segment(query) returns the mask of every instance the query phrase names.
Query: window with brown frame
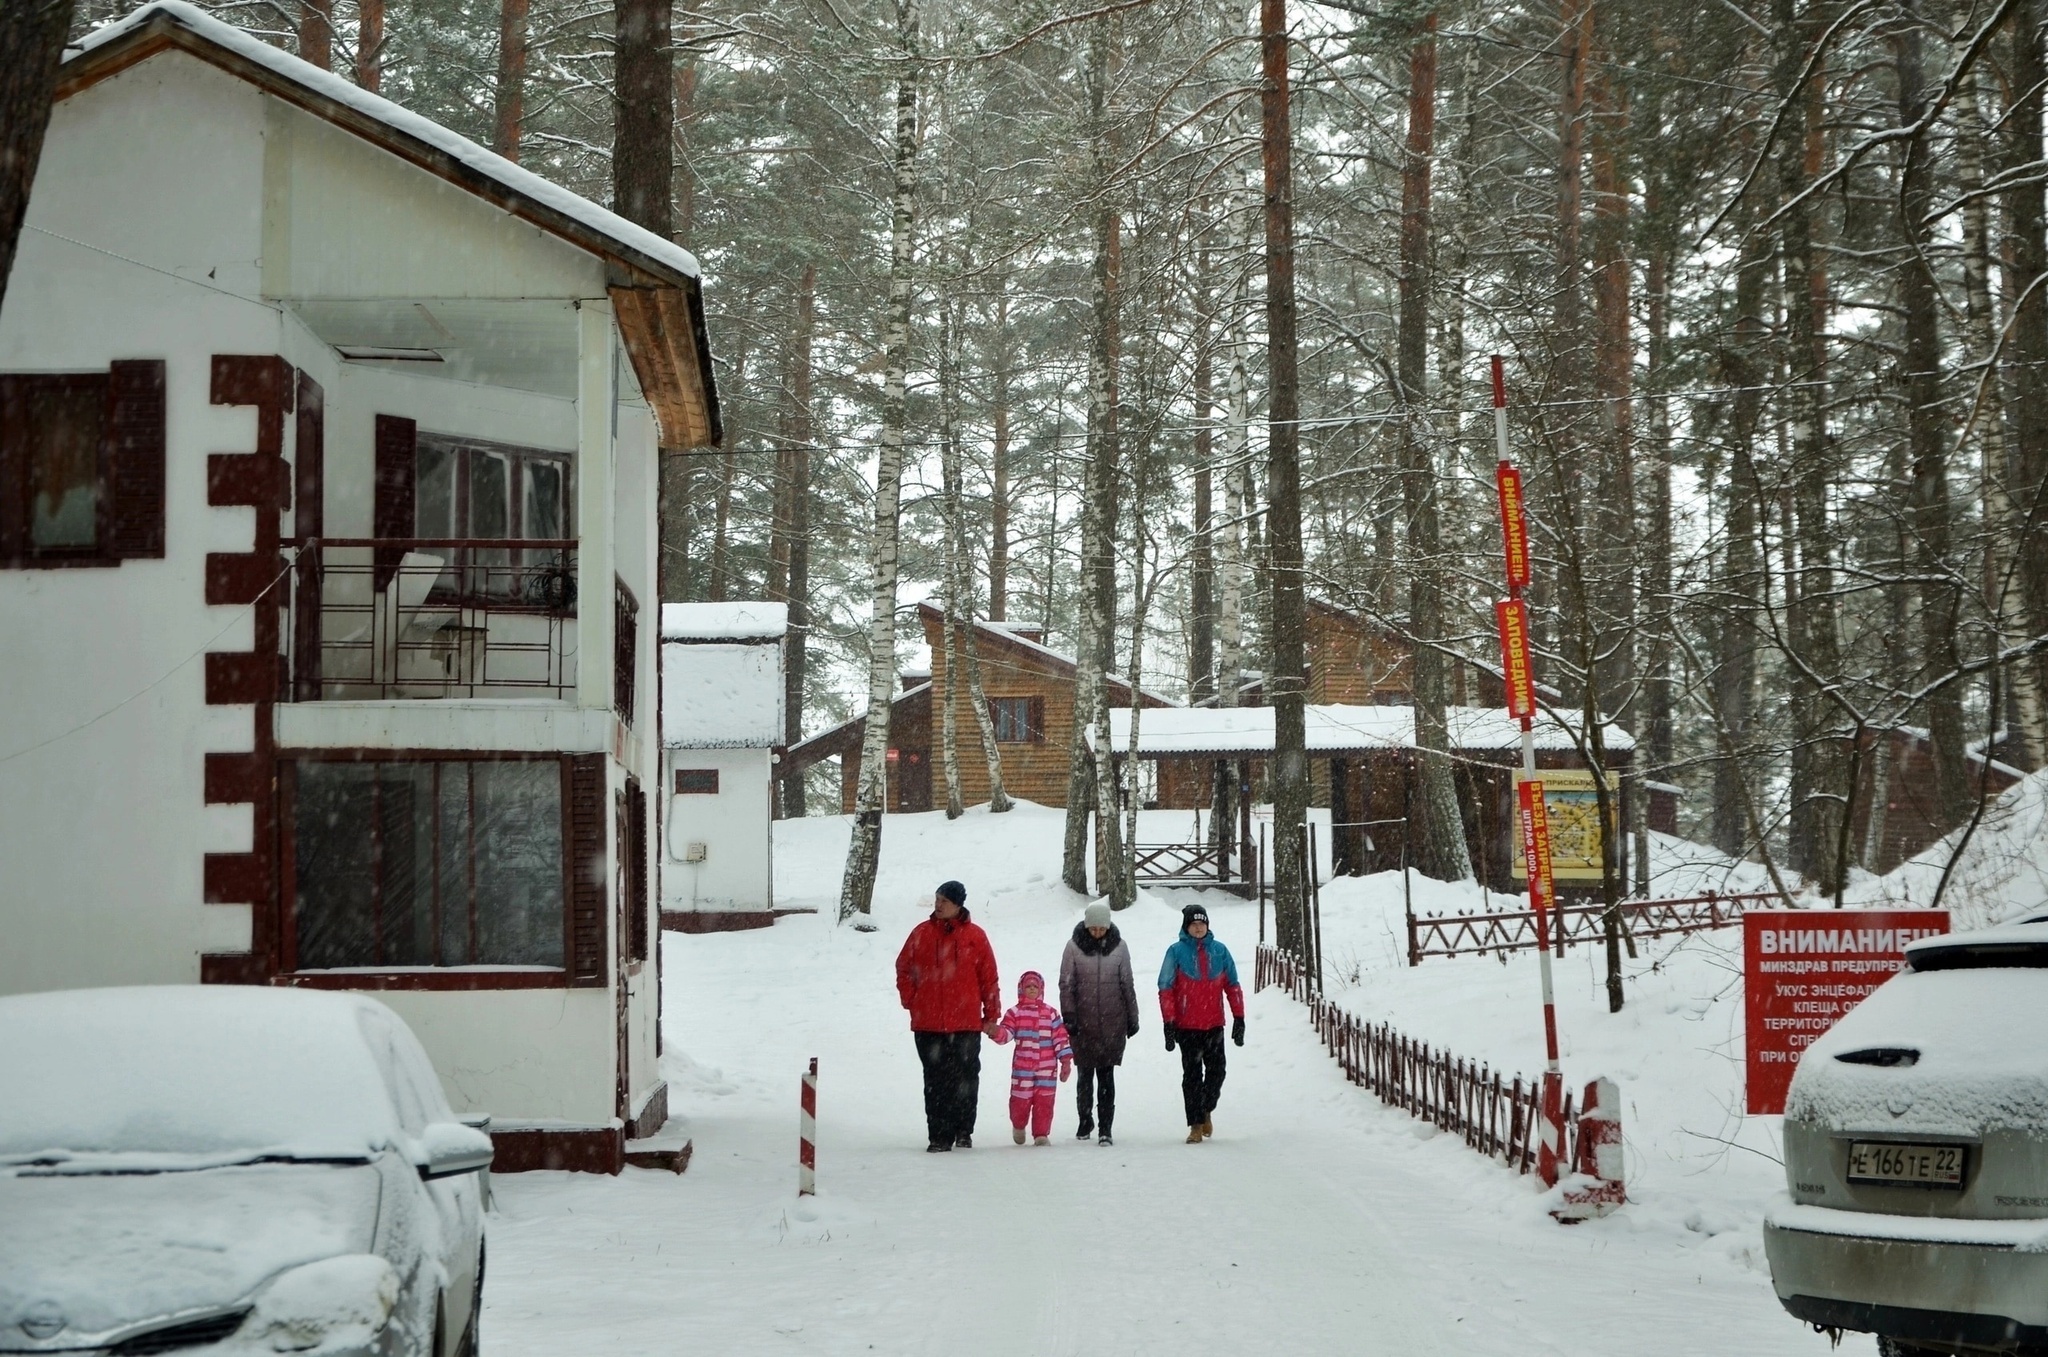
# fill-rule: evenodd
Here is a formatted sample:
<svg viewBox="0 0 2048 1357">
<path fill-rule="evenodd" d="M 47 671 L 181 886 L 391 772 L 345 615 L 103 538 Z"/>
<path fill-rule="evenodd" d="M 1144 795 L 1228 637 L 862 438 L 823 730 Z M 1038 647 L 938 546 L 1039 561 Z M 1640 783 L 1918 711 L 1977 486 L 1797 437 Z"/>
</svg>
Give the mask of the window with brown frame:
<svg viewBox="0 0 2048 1357">
<path fill-rule="evenodd" d="M 635 708 L 637 660 L 637 601 L 623 581 L 616 581 L 614 649 L 614 706 L 619 719 L 629 726 L 633 724 Z"/>
<path fill-rule="evenodd" d="M 573 538 L 571 458 L 564 453 L 419 430 L 413 421 L 379 415 L 378 536 L 482 542 L 562 542 Z M 470 546 L 421 548 L 450 558 L 451 569 L 439 577 L 435 592 L 443 598 L 545 606 L 573 613 L 573 567 L 563 547 Z"/>
<path fill-rule="evenodd" d="M 161 360 L 116 361 L 106 372 L 55 374 L 0 374 L 0 565 L 19 567 L 115 564 L 125 559 L 160 558 L 164 555 L 165 365 Z"/>
<path fill-rule="evenodd" d="M 1000 743 L 1035 743 L 1044 741 L 1043 697 L 1035 696 L 991 697 L 988 701 L 995 739 Z"/>
<path fill-rule="evenodd" d="M 489 966 L 562 967 L 575 940 L 567 938 L 565 895 L 571 875 L 564 860 L 574 835 L 565 800 L 565 760 L 558 758 L 451 758 L 385 760 L 300 758 L 286 763 L 293 969 Z"/>
<path fill-rule="evenodd" d="M 714 795 L 719 792 L 719 769 L 676 769 L 674 779 L 674 794 L 679 795 L 707 794 Z"/>
</svg>

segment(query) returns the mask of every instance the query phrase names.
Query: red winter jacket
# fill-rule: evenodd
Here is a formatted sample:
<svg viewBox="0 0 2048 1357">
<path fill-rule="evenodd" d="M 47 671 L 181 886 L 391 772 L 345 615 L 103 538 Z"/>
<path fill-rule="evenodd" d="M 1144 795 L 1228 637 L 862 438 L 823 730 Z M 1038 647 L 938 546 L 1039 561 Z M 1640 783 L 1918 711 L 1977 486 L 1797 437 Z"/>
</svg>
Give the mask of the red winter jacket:
<svg viewBox="0 0 2048 1357">
<path fill-rule="evenodd" d="M 935 915 L 913 928 L 897 959 L 896 970 L 900 1002 L 910 1013 L 913 1032 L 973 1032 L 997 1021 L 1002 1011 L 996 962 L 986 935 L 963 908 L 955 919 L 941 920 Z"/>
</svg>

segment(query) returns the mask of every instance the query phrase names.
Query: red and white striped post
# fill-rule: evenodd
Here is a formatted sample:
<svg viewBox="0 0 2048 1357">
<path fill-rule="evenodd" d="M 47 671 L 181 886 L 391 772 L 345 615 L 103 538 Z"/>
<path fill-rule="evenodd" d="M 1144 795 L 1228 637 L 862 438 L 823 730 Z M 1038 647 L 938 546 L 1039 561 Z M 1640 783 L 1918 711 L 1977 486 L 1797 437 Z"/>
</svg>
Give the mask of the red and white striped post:
<svg viewBox="0 0 2048 1357">
<path fill-rule="evenodd" d="M 1536 780 L 1533 733 L 1535 702 L 1528 616 L 1523 591 L 1532 579 L 1521 477 L 1510 461 L 1503 356 L 1495 354 L 1490 361 L 1498 457 L 1497 486 L 1502 524 L 1508 599 L 1496 606 L 1502 644 L 1507 708 L 1520 724 L 1524 779 L 1519 793 L 1524 860 L 1537 936 L 1547 1063 L 1543 1079 L 1537 1173 L 1546 1187 L 1556 1185 L 1563 1153 L 1563 1092 L 1555 1014 L 1549 926 L 1553 886 L 1541 783 Z"/>
<path fill-rule="evenodd" d="M 1562 1203 L 1550 1212 L 1562 1224 L 1605 1216 L 1626 1202 L 1619 1090 L 1611 1079 L 1599 1078 L 1586 1084 L 1584 1108 L 1579 1118 L 1575 1168 L 1577 1177 L 1565 1186 Z"/>
<path fill-rule="evenodd" d="M 818 1060 L 813 1056 L 801 1081 L 801 1097 L 798 1190 L 800 1196 L 815 1196 L 815 1146 L 816 1088 Z"/>
</svg>

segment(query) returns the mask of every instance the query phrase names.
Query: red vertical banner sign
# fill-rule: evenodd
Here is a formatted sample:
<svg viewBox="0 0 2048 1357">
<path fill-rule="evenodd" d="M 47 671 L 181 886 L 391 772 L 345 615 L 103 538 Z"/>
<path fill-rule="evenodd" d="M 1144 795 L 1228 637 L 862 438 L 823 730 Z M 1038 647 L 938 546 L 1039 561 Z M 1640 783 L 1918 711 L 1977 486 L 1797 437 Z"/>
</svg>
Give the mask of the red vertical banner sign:
<svg viewBox="0 0 2048 1357">
<path fill-rule="evenodd" d="M 1518 788 L 1524 859 L 1530 891 L 1531 908 L 1535 912 L 1540 946 L 1548 950 L 1548 914 L 1554 903 L 1551 847 L 1542 782 L 1531 779 L 1523 781 Z"/>
<path fill-rule="evenodd" d="M 1497 488 L 1504 546 L 1507 582 L 1512 593 L 1529 587 L 1531 579 L 1527 529 L 1524 508 L 1522 480 L 1518 469 L 1503 460 L 1497 466 Z"/>
<path fill-rule="evenodd" d="M 1525 602 L 1519 598 L 1496 601 L 1496 614 L 1501 646 L 1506 709 L 1510 715 L 1520 721 L 1532 718 L 1535 712 L 1532 665 L 1530 656 L 1528 614 Z"/>
<path fill-rule="evenodd" d="M 1887 979 L 1905 967 L 1904 948 L 1911 942 L 1950 931 L 1947 910 L 1847 910 L 1843 911 L 1757 910 L 1744 913 L 1746 1111 L 1750 1114 L 1783 1114 L 1789 1085 L 1802 1052 Z"/>
</svg>

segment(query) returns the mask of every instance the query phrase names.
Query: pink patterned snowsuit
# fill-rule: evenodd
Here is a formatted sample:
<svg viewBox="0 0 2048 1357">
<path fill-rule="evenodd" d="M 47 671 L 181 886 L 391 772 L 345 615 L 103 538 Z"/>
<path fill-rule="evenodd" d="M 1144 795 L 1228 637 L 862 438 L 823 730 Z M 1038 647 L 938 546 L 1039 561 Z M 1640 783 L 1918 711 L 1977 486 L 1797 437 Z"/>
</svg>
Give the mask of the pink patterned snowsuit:
<svg viewBox="0 0 2048 1357">
<path fill-rule="evenodd" d="M 1061 1014 L 1041 998 L 1021 999 L 1001 1017 L 994 1040 L 1000 1045 L 1015 1040 L 1012 1066 L 1010 1117 L 1013 1128 L 1023 1128 L 1029 1118 L 1034 1138 L 1050 1135 L 1058 1082 L 1071 1067 L 1072 1049 Z M 1045 982 L 1037 972 L 1026 972 L 1019 980 L 1019 991 L 1035 986 L 1042 994 Z"/>
</svg>

